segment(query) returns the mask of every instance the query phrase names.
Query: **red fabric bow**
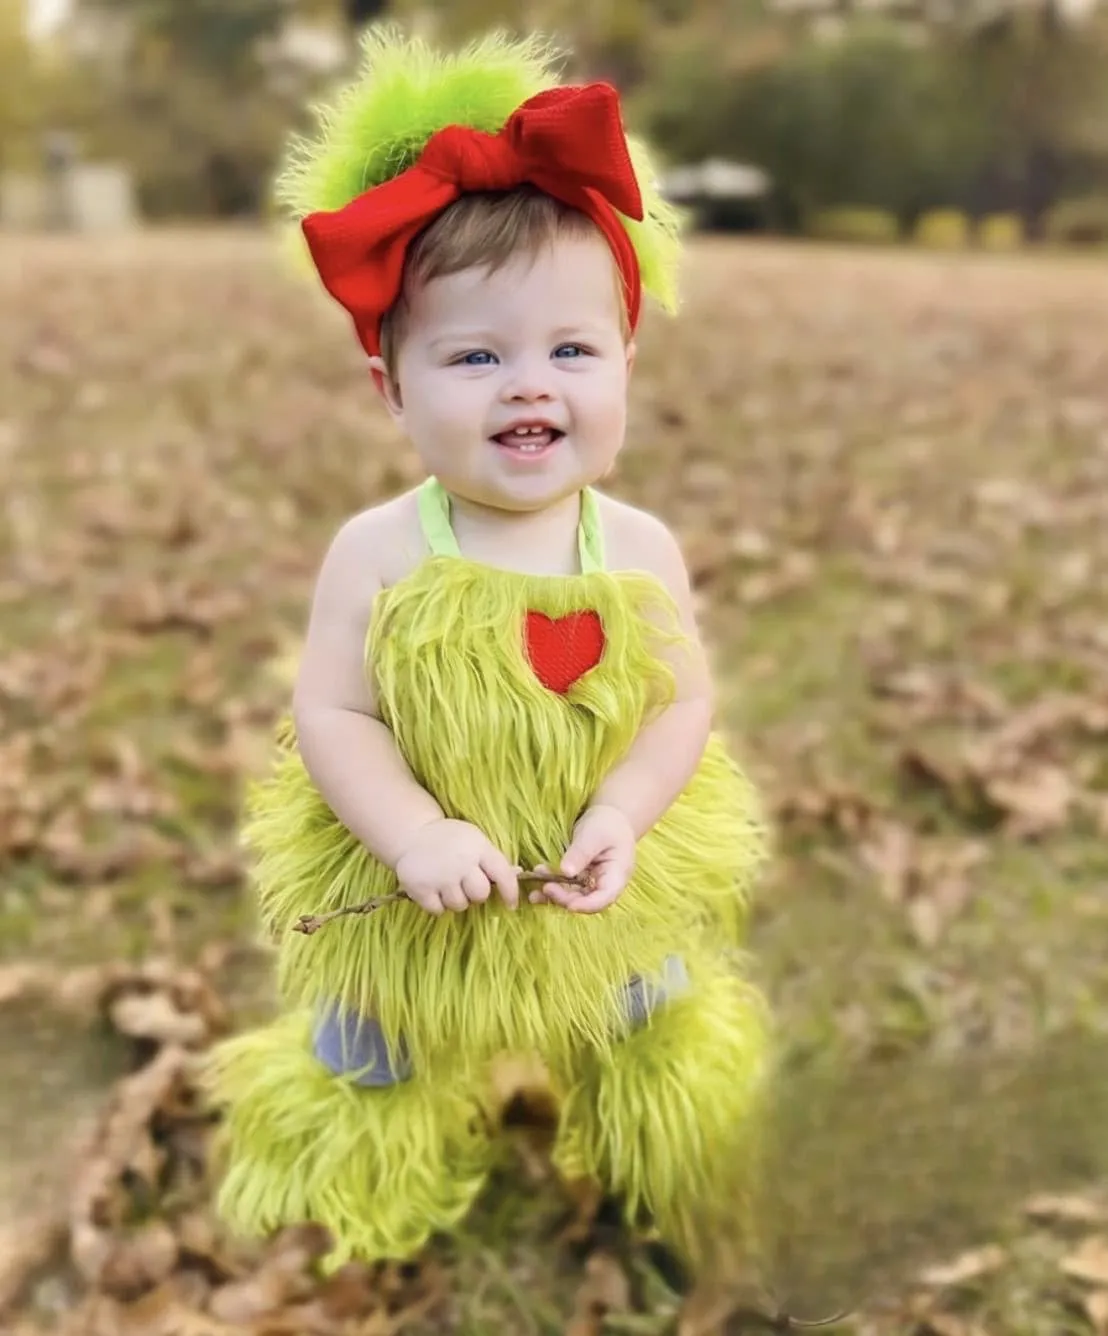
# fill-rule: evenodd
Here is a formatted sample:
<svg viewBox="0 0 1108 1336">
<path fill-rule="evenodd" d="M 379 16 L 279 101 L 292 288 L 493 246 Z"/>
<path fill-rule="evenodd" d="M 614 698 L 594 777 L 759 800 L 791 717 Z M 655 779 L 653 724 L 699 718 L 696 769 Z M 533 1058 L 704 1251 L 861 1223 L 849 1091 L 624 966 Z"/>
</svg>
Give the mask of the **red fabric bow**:
<svg viewBox="0 0 1108 1336">
<path fill-rule="evenodd" d="M 634 249 L 616 211 L 639 221 L 643 216 L 642 200 L 623 129 L 616 90 L 604 83 L 548 89 L 522 103 L 496 135 L 453 124 L 432 135 L 417 161 L 402 174 L 364 192 L 340 210 L 314 212 L 301 223 L 315 267 L 327 291 L 350 313 L 362 345 L 370 355 L 378 355 L 380 319 L 399 297 L 405 254 L 416 234 L 464 192 L 508 190 L 527 182 L 591 217 L 608 241 L 622 276 L 631 328 L 637 324 L 641 302 L 641 279 Z"/>
</svg>

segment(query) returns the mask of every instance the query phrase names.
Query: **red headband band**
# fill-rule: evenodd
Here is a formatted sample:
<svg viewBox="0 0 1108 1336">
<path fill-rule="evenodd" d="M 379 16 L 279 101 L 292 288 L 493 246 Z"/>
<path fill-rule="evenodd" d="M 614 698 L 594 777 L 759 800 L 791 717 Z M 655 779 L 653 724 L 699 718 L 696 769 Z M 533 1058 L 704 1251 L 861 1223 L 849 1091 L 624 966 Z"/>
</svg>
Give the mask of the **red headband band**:
<svg viewBox="0 0 1108 1336">
<path fill-rule="evenodd" d="M 311 213 L 301 223 L 315 267 L 328 293 L 350 313 L 359 338 L 368 355 L 378 355 L 380 321 L 400 295 L 405 254 L 414 237 L 436 216 L 464 193 L 508 190 L 527 182 L 590 217 L 608 240 L 622 277 L 630 327 L 636 327 L 641 304 L 641 279 L 636 253 L 616 211 L 636 220 L 643 219 L 642 202 L 620 116 L 617 92 L 609 84 L 597 83 L 546 90 L 522 103 L 496 135 L 453 124 L 432 135 L 417 161 L 400 175 L 368 190 L 339 210 Z"/>
</svg>

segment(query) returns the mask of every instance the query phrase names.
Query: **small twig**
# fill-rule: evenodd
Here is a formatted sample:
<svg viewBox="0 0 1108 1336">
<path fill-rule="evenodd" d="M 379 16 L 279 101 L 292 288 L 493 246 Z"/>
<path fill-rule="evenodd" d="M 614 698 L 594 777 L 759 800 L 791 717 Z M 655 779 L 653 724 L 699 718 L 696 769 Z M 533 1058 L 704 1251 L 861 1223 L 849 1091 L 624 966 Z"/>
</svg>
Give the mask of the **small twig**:
<svg viewBox="0 0 1108 1336">
<path fill-rule="evenodd" d="M 731 1310 L 728 1317 L 739 1320 L 745 1328 L 758 1329 L 775 1334 L 821 1329 L 836 1326 L 853 1315 L 852 1310 L 845 1310 L 821 1319 L 802 1319 L 791 1316 L 771 1289 L 767 1289 L 763 1286 L 759 1297 L 763 1306 L 757 1308 L 746 1306 Z"/>
<path fill-rule="evenodd" d="M 834 1326 L 843 1322 L 853 1315 L 851 1310 L 844 1310 L 827 1318 L 811 1320 L 804 1320 L 792 1317 L 786 1313 L 778 1314 L 778 1319 L 782 1331 L 809 1330 Z"/>
<path fill-rule="evenodd" d="M 767 1313 L 754 1309 L 740 1309 L 732 1312 L 731 1317 L 736 1318 L 746 1324 L 758 1326 L 773 1333 L 787 1333 L 792 1331 L 811 1330 L 838 1325 L 852 1315 L 849 1309 L 829 1317 L 813 1320 L 804 1320 L 793 1317 L 783 1310 Z"/>
<path fill-rule="evenodd" d="M 292 930 L 309 936 L 327 923 L 335 919 L 348 915 L 367 915 L 374 912 L 386 904 L 398 900 L 408 898 L 403 891 L 397 891 L 383 897 L 368 900 L 353 906 L 345 907 L 319 915 L 302 915 Z"/>
<path fill-rule="evenodd" d="M 408 898 L 405 892 L 397 891 L 388 895 L 325 913 L 314 915 L 303 915 L 293 927 L 293 931 L 309 935 L 317 931 L 328 922 L 347 915 L 369 915 L 390 902 Z M 519 885 L 553 883 L 588 891 L 594 890 L 596 886 L 594 875 L 588 871 L 576 876 L 534 870 L 519 872 L 518 879 Z"/>
</svg>

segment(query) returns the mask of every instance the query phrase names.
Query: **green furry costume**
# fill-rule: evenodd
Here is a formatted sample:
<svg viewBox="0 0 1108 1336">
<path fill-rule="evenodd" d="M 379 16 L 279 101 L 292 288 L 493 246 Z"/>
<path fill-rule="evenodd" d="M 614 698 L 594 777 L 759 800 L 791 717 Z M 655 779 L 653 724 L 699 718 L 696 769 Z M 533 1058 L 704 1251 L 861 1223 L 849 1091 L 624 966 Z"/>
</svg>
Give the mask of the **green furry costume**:
<svg viewBox="0 0 1108 1336">
<path fill-rule="evenodd" d="M 651 1226 L 687 1256 L 714 1230 L 734 1230 L 754 1162 L 756 1124 L 767 1065 L 765 1007 L 736 967 L 747 893 L 765 848 L 755 794 L 714 735 L 686 790 L 638 844 L 636 873 L 619 899 L 600 914 L 580 915 L 526 900 L 512 913 L 495 896 L 465 912 L 434 917 L 403 898 L 368 916 L 340 918 L 312 937 L 290 932 L 299 917 L 395 892 L 396 877 L 340 825 L 311 781 L 286 725 L 274 773 L 251 793 L 247 831 L 263 922 L 278 942 L 277 974 L 287 1013 L 216 1048 L 209 1071 L 211 1098 L 224 1114 L 218 1141 L 219 1211 L 232 1226 L 251 1235 L 309 1219 L 328 1227 L 335 1245 L 326 1262 L 410 1256 L 434 1233 L 457 1225 L 480 1191 L 496 1154 L 487 1085 L 490 1063 L 505 1053 L 540 1054 L 562 1103 L 555 1162 L 567 1177 L 592 1177 L 623 1198 L 631 1222 Z M 428 558 L 375 601 L 365 647 L 381 711 L 413 773 L 450 817 L 472 822 L 519 867 L 557 866 L 581 812 L 642 727 L 672 699 L 673 677 L 659 650 L 680 639 L 676 608 L 662 584 L 644 573 L 606 570 L 595 495 L 582 493 L 578 575 L 542 578 L 496 569 L 463 558 L 452 536 L 449 496 L 430 478 L 418 495 Z M 299 207 L 332 203 L 366 184 L 341 173 L 355 143 L 381 144 L 368 104 L 390 106 L 392 140 L 410 128 L 408 152 L 463 104 L 470 123 L 495 128 L 522 98 L 551 82 L 533 48 L 490 40 L 439 64 L 387 35 L 368 38 L 376 66 L 371 90 L 349 95 L 312 161 L 302 145 L 292 179 Z M 543 686 L 528 656 L 525 629 L 530 614 L 558 621 L 589 609 L 599 615 L 605 641 L 599 661 L 563 691 Z M 654 291 L 663 295 L 675 233 L 666 207 L 651 194 L 641 233 Z M 377 1052 L 355 1044 L 338 1063 L 319 1056 L 320 1016 L 372 1019 Z M 422 84 L 441 94 L 426 117 L 397 112 L 400 87 L 418 104 Z M 364 150 L 359 161 L 371 172 L 399 169 L 395 156 Z M 475 70 L 493 77 L 466 101 Z"/>
</svg>

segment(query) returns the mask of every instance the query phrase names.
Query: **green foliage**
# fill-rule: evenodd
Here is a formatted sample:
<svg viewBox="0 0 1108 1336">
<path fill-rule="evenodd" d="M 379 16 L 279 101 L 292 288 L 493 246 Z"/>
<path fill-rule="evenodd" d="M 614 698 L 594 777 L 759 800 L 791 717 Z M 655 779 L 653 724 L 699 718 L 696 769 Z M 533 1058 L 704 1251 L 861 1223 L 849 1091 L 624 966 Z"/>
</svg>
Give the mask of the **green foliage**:
<svg viewBox="0 0 1108 1336">
<path fill-rule="evenodd" d="M 256 60 L 259 40 L 274 36 L 295 10 L 294 0 L 237 0 L 231 5 L 224 0 L 105 0 L 81 0 L 81 7 L 85 14 L 122 17 L 132 24 L 142 40 L 155 39 L 172 51 L 175 60 L 212 71 L 230 71 L 252 65 Z"/>
<path fill-rule="evenodd" d="M 828 42 L 807 37 L 735 79 L 723 71 L 713 78 L 711 53 L 707 45 L 666 67 L 650 117 L 650 127 L 667 149 L 681 156 L 717 154 L 748 159 L 765 168 L 803 215 L 849 201 L 906 216 L 957 193 L 971 173 L 976 157 L 975 135 L 963 134 L 958 115 L 964 92 L 959 79 L 951 74 L 943 47 L 910 42 L 894 23 L 858 24 L 842 41 Z"/>
<path fill-rule="evenodd" d="M 896 22 L 855 19 L 837 40 L 825 40 L 806 27 L 792 32 L 788 40 L 747 42 L 762 54 L 750 60 L 730 56 L 718 33 L 702 31 L 697 42 L 670 46 L 658 60 L 641 111 L 652 134 L 671 156 L 684 160 L 718 156 L 754 162 L 773 176 L 785 214 L 799 218 L 845 203 L 889 210 L 910 230 L 922 214 L 936 210 L 1019 209 L 1029 227 L 1068 181 L 1089 181 L 1108 170 L 1108 44 L 1093 27 L 1076 36 L 1023 22 L 991 26 L 986 34 L 967 27 L 938 27 L 923 35 Z"/>
<path fill-rule="evenodd" d="M 294 0 L 239 0 L 232 6 L 220 0 L 191 0 L 186 6 L 174 0 L 80 0 L 84 18 L 122 23 L 130 36 L 117 56 L 74 62 L 73 73 L 85 82 L 99 84 L 99 106 L 86 105 L 82 125 L 95 151 L 128 161 L 136 174 L 141 204 L 148 215 L 228 215 L 257 212 L 263 205 L 278 145 L 296 119 L 311 82 L 304 77 L 281 79 L 267 59 L 266 41 L 277 36 L 294 8 Z"/>
<path fill-rule="evenodd" d="M 950 250 L 962 250 L 970 243 L 970 224 L 965 214 L 956 210 L 933 210 L 920 217 L 913 234 L 914 243 L 931 249 Z"/>
<path fill-rule="evenodd" d="M 861 207 L 839 207 L 818 211 L 808 219 L 807 231 L 813 236 L 822 240 L 863 244 L 891 244 L 899 239 L 899 226 L 896 217 L 890 213 L 876 209 Z"/>
<path fill-rule="evenodd" d="M 1019 249 L 1024 243 L 1024 231 L 1022 221 L 1016 214 L 994 214 L 983 218 L 978 225 L 976 237 L 977 244 L 983 249 L 991 251 L 1009 251 Z"/>
<path fill-rule="evenodd" d="M 612 0 L 585 6 L 559 0 L 385 0 L 385 13 L 406 26 L 427 25 L 433 38 L 453 46 L 498 27 L 518 37 L 537 32 L 567 47 L 567 77 L 612 79 L 625 92 L 628 122 L 652 140 L 662 160 L 695 161 L 717 156 L 761 166 L 776 184 L 764 216 L 786 229 L 843 204 L 894 214 L 902 232 L 931 236 L 935 223 L 919 220 L 936 211 L 1018 215 L 1023 236 L 1086 234 L 1089 224 L 1047 219 L 1054 204 L 1108 193 L 1108 18 L 1077 28 L 1047 22 L 1038 7 L 982 25 L 956 21 L 921 30 L 893 19 L 850 17 L 835 40 L 826 40 L 802 17 L 783 17 L 762 0 Z M 44 102 L 10 18 L 0 18 L 0 154 L 34 144 L 45 121 L 82 128 L 87 143 L 133 162 L 152 208 L 200 212 L 263 208 L 287 132 L 303 122 L 305 104 L 315 91 L 311 76 L 266 60 L 266 47 L 294 13 L 346 32 L 340 0 L 78 0 L 79 14 L 120 20 L 134 36 L 124 52 L 73 69 Z M 341 195 L 349 183 L 335 181 L 327 190 Z"/>
<path fill-rule="evenodd" d="M 23 164 L 32 151 L 34 134 L 39 127 L 43 94 L 42 72 L 33 60 L 24 32 L 19 6 L 0 7 L 0 164 L 8 166 Z"/>
<path fill-rule="evenodd" d="M 1108 194 L 1065 201 L 1054 207 L 1048 214 L 1046 220 L 1046 237 L 1056 243 L 1085 246 L 1108 244 Z"/>
</svg>

